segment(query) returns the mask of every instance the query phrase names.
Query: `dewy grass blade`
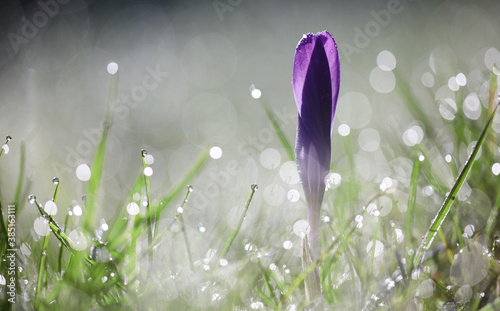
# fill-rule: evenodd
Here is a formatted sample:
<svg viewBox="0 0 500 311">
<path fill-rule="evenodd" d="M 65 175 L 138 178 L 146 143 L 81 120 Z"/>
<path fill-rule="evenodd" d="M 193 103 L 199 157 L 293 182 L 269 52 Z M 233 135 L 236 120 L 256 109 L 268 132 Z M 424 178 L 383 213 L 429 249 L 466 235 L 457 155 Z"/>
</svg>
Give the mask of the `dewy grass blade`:
<svg viewBox="0 0 500 311">
<path fill-rule="evenodd" d="M 144 178 L 144 182 L 146 190 L 146 195 L 147 199 L 146 202 L 147 218 L 146 218 L 148 230 L 148 244 L 151 249 L 153 239 L 154 237 L 157 218 L 155 217 L 154 222 L 152 218 L 154 214 L 151 210 L 151 203 L 150 188 L 149 177 L 145 174 L 143 173 Z M 143 170 L 145 170 L 148 165 L 147 165 L 145 157 L 146 157 L 147 153 L 147 151 L 143 149 L 141 152 L 142 162 L 143 166 Z M 152 259 L 152 255 L 153 253 L 151 251 L 151 261 Z"/>
<path fill-rule="evenodd" d="M 44 238 L 42 247 L 40 260 L 39 264 L 37 284 L 36 288 L 35 297 L 36 302 L 39 298 L 40 294 L 42 290 L 42 286 L 46 279 L 47 267 L 46 260 L 48 253 L 48 246 L 50 234 L 50 229 L 48 225 L 47 229 L 47 233 Z M 56 204 L 58 194 L 59 184 L 59 180 L 56 176 L 53 180 L 53 182 L 56 186 L 52 200 Z M 38 203 L 37 204 L 38 207 Z"/>
<path fill-rule="evenodd" d="M 500 205 L 500 190 L 497 194 L 495 205 L 492 210 L 486 224 L 485 234 L 487 237 L 491 237 L 491 234 L 493 227 L 497 221 L 498 213 L 499 215 Z"/>
<path fill-rule="evenodd" d="M 191 270 L 194 270 L 193 260 L 192 258 L 189 240 L 188 239 L 186 230 L 183 218 L 183 211 L 188 200 L 189 194 L 193 191 L 193 187 L 190 185 L 187 186 L 187 191 L 183 201 L 180 207 L 181 208 L 177 210 L 177 216 L 179 219 L 181 225 L 181 229 L 183 236 L 190 266 Z"/>
<path fill-rule="evenodd" d="M 424 237 L 417 251 L 411 268 L 418 267 L 423 256 L 423 252 L 427 251 L 432 243 L 434 238 L 445 219 L 461 187 L 465 181 L 472 167 L 481 147 L 484 143 L 487 136 L 487 132 L 492 123 L 500 103 L 497 103 L 497 105 L 490 116 L 487 122 L 483 128 L 479 138 L 472 152 L 466 162 L 458 177 L 449 193 L 446 197 L 441 207 Z"/>
<path fill-rule="evenodd" d="M 248 198 L 242 213 L 235 229 L 229 238 L 221 252 L 219 259 L 223 259 L 224 257 L 227 253 L 230 247 L 239 231 L 244 220 L 249 207 L 252 199 L 255 192 L 258 188 L 257 184 L 253 184 L 251 187 L 251 192 Z"/>
<path fill-rule="evenodd" d="M 416 199 L 417 181 L 421 162 L 418 156 L 414 163 L 411 176 L 411 185 L 410 192 L 408 198 L 407 214 L 406 227 L 406 249 L 408 250 L 413 249 L 412 233 L 413 213 L 416 203 Z M 408 252 L 407 262 L 412 262 L 413 258 L 414 252 Z"/>
<path fill-rule="evenodd" d="M 103 168 L 106 145 L 107 139 L 112 122 L 114 107 L 117 99 L 118 81 L 118 73 L 111 76 L 107 104 L 107 108 L 103 124 L 103 129 L 101 138 L 93 161 L 91 172 L 92 172 L 91 177 L 88 183 L 87 199 L 84 220 L 84 228 L 88 233 L 92 233 L 93 229 L 95 206 L 99 191 L 102 172 Z"/>
<path fill-rule="evenodd" d="M 160 204 L 157 209 L 157 215 L 159 216 L 160 214 L 177 195 L 188 185 L 190 180 L 194 178 L 201 170 L 205 164 L 209 157 L 209 148 L 205 148 L 200 154 L 195 162 L 188 172 L 184 176 L 181 181 L 177 183 L 174 187 L 165 197 L 160 200 Z"/>
</svg>

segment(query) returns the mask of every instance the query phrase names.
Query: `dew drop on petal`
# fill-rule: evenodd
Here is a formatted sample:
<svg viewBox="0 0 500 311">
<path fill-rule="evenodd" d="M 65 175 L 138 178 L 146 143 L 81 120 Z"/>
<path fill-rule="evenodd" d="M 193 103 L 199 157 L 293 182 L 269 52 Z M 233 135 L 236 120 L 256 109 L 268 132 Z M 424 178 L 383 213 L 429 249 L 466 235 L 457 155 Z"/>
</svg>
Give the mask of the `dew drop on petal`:
<svg viewBox="0 0 500 311">
<path fill-rule="evenodd" d="M 48 220 L 43 217 L 44 216 L 40 216 L 35 219 L 33 227 L 34 227 L 34 231 L 40 236 L 45 236 L 49 234 L 49 224 Z"/>
<path fill-rule="evenodd" d="M 90 167 L 86 164 L 80 164 L 76 169 L 76 175 L 78 179 L 82 181 L 86 181 L 90 180 L 91 174 L 91 172 Z"/>
<path fill-rule="evenodd" d="M 51 200 L 50 200 L 45 203 L 44 208 L 45 212 L 49 215 L 56 215 L 57 213 L 57 207 L 56 203 L 55 203 Z"/>
<path fill-rule="evenodd" d="M 110 62 L 109 64 L 108 62 L 107 68 L 107 72 L 112 75 L 116 74 L 118 70 L 118 64 L 114 62 Z"/>
<path fill-rule="evenodd" d="M 211 158 L 213 159 L 217 159 L 221 158 L 223 153 L 221 148 L 217 146 L 215 146 L 211 148 L 209 152 Z"/>
<path fill-rule="evenodd" d="M 134 202 L 130 202 L 127 206 L 127 211 L 130 215 L 134 216 L 140 213 L 140 208 L 138 204 Z"/>
</svg>

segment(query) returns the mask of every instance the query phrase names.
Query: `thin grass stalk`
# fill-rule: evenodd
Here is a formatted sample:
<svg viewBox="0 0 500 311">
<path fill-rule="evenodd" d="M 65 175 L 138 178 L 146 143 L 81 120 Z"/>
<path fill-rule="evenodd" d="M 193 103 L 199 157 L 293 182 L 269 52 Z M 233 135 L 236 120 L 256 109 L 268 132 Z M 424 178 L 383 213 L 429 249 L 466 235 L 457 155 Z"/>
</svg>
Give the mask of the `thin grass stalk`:
<svg viewBox="0 0 500 311">
<path fill-rule="evenodd" d="M 191 270 L 194 270 L 194 266 L 189 242 L 183 218 L 183 209 L 185 208 L 185 204 L 187 203 L 189 195 L 193 190 L 192 186 L 188 184 L 186 194 L 183 201 L 181 205 L 181 211 L 177 213 L 177 218 L 178 216 L 181 226 L 181 230 L 182 232 L 185 245 L 188 256 L 188 260 L 190 265 Z"/>
<path fill-rule="evenodd" d="M 465 181 L 473 165 L 481 147 L 485 141 L 487 132 L 491 125 L 499 105 L 498 103 L 493 112 L 484 126 L 477 142 L 473 150 L 460 173 L 450 192 L 446 197 L 440 209 L 436 215 L 424 237 L 421 244 L 417 250 L 416 255 L 412 264 L 412 267 L 417 267 L 421 264 L 421 260 L 423 257 L 423 252 L 427 251 L 432 243 L 437 233 L 448 213 L 461 187 Z"/>
<path fill-rule="evenodd" d="M 111 76 L 108 94 L 106 113 L 104 118 L 102 135 L 92 164 L 92 174 L 88 184 L 86 207 L 84 219 L 84 228 L 88 233 L 93 235 L 95 206 L 96 204 L 99 191 L 104 162 L 105 151 L 108 134 L 112 124 L 114 108 L 117 100 L 118 82 L 118 73 Z"/>
<path fill-rule="evenodd" d="M 405 236 L 406 240 L 406 247 L 407 261 L 408 263 L 413 261 L 413 257 L 415 253 L 414 251 L 409 251 L 413 249 L 413 224 L 414 210 L 416 203 L 416 195 L 420 165 L 421 162 L 418 156 L 414 163 L 411 175 L 411 185 L 410 192 L 408 198 L 407 212 L 406 227 L 406 232 Z"/>
<path fill-rule="evenodd" d="M 255 192 L 258 188 L 257 184 L 253 184 L 251 187 L 251 191 L 246 203 L 239 220 L 234 231 L 232 233 L 221 252 L 219 259 L 223 259 L 227 253 L 239 231 L 244 220 L 252 199 Z"/>
<path fill-rule="evenodd" d="M 375 257 L 376 248 L 376 244 L 378 237 L 378 233 L 380 225 L 381 220 L 381 216 L 379 215 L 377 218 L 377 222 L 375 228 L 374 234 L 372 242 L 371 254 L 371 258 L 368 273 L 370 275 L 372 275 L 373 268 Z"/>
<path fill-rule="evenodd" d="M 295 161 L 295 152 L 285 135 L 277 121 L 277 119 L 274 113 L 266 100 L 262 96 L 257 100 L 263 108 L 271 124 L 281 143 L 285 150 L 288 157 L 290 161 Z"/>
</svg>

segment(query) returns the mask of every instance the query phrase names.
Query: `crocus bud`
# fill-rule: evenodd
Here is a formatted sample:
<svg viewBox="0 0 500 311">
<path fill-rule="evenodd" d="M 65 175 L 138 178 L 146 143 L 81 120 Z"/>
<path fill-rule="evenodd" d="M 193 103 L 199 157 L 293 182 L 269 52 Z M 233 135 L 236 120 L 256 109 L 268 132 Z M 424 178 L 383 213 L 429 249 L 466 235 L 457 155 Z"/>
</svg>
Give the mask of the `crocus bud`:
<svg viewBox="0 0 500 311">
<path fill-rule="evenodd" d="M 312 259 L 316 260 L 319 256 L 319 239 L 320 211 L 325 189 L 325 178 L 329 171 L 331 156 L 331 137 L 340 81 L 340 68 L 338 52 L 335 41 L 326 30 L 320 33 L 304 35 L 297 47 L 294 60 L 292 82 L 295 100 L 298 110 L 298 121 L 296 145 L 296 162 L 306 201 L 308 214 L 308 220 L 310 228 L 309 237 Z"/>
</svg>

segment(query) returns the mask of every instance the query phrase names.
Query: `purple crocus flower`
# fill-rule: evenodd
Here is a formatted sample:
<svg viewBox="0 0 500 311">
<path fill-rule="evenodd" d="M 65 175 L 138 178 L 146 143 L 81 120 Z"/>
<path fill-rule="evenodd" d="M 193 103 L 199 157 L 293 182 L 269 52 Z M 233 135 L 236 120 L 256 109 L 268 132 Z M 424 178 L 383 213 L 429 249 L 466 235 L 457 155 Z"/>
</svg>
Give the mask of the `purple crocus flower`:
<svg viewBox="0 0 500 311">
<path fill-rule="evenodd" d="M 331 137 L 340 81 L 340 67 L 337 47 L 333 37 L 326 31 L 315 34 L 308 34 L 303 37 L 297 46 L 294 61 L 292 82 L 295 100 L 298 110 L 298 121 L 296 145 L 296 161 L 306 200 L 310 230 L 308 239 L 311 247 L 311 256 L 313 260 L 319 259 L 319 234 L 321 205 L 325 190 L 325 178 L 329 171 L 331 156 Z"/>
</svg>

